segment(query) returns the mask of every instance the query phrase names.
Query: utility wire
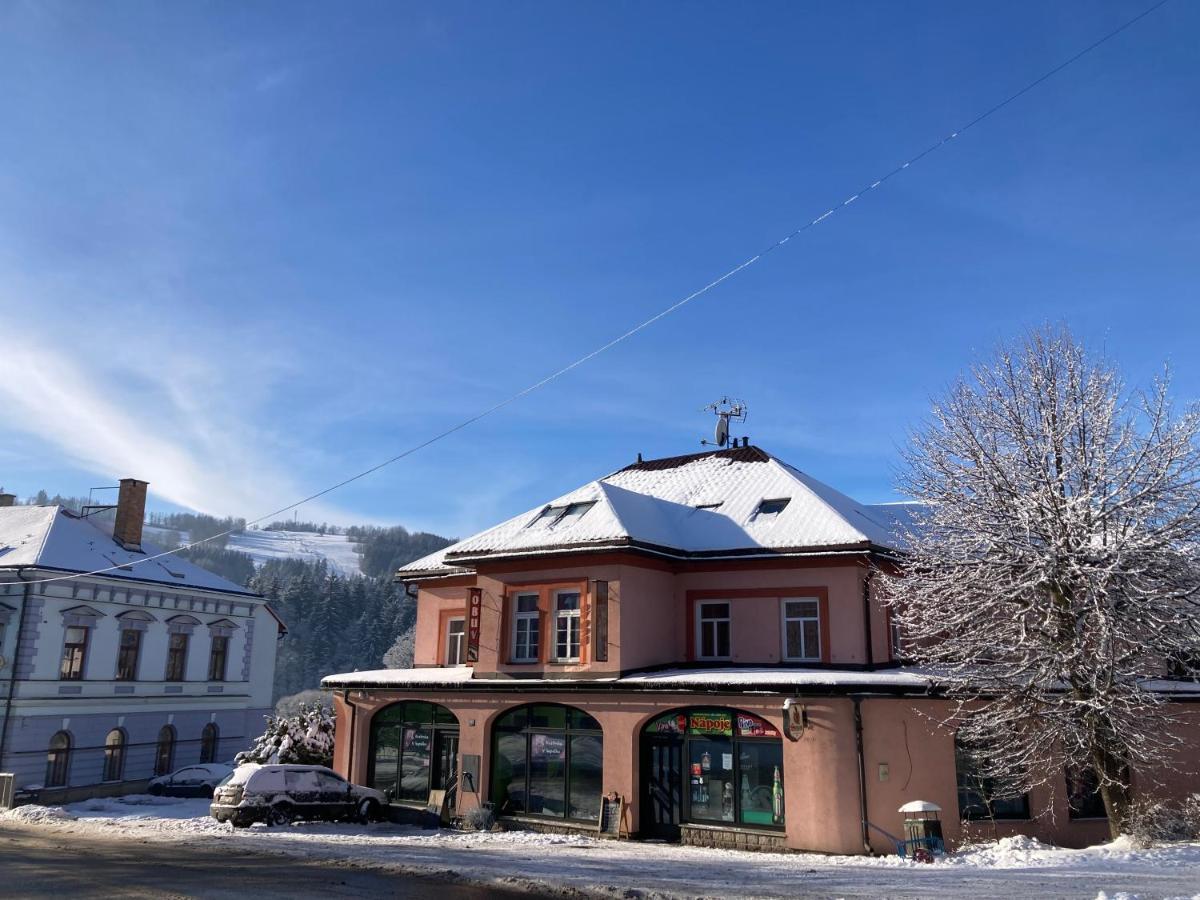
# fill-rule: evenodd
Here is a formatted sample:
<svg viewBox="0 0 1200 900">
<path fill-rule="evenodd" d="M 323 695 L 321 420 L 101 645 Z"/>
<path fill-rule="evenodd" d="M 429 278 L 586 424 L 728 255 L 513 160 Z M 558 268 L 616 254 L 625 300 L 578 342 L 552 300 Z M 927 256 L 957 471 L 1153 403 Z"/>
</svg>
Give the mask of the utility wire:
<svg viewBox="0 0 1200 900">
<path fill-rule="evenodd" d="M 868 185 L 703 286 L 607 342 L 523 389 L 392 457 L 295 502 L 245 523 L 247 527 L 269 520 L 368 476 L 464 429 L 536 391 L 630 338 L 710 291 L 851 204 L 1009 105 L 1096 49 L 1119 35 L 1166 4 L 1170 0 L 1160 0 L 1027 84 L 1023 87 L 891 170 Z M 137 561 L 81 573 L 70 574 L 25 582 L 31 584 L 49 583 L 103 574 L 175 554 L 189 548 L 232 535 L 236 530 L 231 529 Z"/>
</svg>

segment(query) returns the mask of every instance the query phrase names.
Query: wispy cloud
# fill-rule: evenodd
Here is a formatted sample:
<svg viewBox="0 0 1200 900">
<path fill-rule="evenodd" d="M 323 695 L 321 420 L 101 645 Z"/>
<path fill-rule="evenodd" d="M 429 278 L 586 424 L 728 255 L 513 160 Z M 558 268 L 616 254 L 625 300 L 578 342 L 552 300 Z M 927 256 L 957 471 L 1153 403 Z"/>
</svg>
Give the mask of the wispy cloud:
<svg viewBox="0 0 1200 900">
<path fill-rule="evenodd" d="M 267 513 L 297 499 L 304 491 L 272 452 L 282 450 L 239 409 L 207 403 L 206 396 L 227 397 L 235 387 L 216 369 L 197 356 L 178 354 L 155 374 L 140 362 L 110 361 L 100 366 L 94 356 L 66 351 L 39 340 L 27 338 L 0 353 L 0 398 L 8 412 L 4 429 L 34 436 L 52 450 L 83 468 L 106 477 L 136 476 L 150 481 L 152 492 L 175 504 L 209 513 L 254 516 Z M 353 518 L 313 503 L 305 514 L 338 520 Z M 136 343 L 113 349 L 126 350 L 133 359 L 143 359 Z"/>
</svg>

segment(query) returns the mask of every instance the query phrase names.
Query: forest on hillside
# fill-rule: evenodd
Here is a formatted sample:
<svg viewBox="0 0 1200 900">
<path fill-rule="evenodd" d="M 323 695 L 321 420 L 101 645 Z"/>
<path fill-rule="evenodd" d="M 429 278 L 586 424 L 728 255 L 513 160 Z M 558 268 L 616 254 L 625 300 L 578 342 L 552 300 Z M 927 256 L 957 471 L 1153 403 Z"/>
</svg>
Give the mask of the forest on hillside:
<svg viewBox="0 0 1200 900">
<path fill-rule="evenodd" d="M 287 626 L 288 635 L 279 644 L 274 685 L 275 700 L 318 687 L 322 676 L 337 672 L 411 665 L 412 635 L 416 612 L 415 603 L 392 578 L 397 567 L 450 544 L 450 540 L 426 533 L 412 533 L 400 526 L 347 529 L 349 539 L 359 542 L 363 574 L 342 575 L 322 561 L 291 559 L 268 560 L 256 572 L 251 557 L 239 551 L 203 545 L 186 549 L 181 553 L 201 566 L 264 595 Z"/>
</svg>

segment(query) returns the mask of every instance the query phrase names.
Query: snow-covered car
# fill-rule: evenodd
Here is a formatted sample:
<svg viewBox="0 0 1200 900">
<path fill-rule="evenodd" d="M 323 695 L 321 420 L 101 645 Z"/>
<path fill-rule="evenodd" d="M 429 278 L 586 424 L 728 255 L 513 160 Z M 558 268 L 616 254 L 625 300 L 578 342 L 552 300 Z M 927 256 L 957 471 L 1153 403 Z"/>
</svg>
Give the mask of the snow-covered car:
<svg viewBox="0 0 1200 900">
<path fill-rule="evenodd" d="M 388 801 L 380 791 L 350 783 L 332 770 L 322 766 L 285 764 L 244 764 L 234 771 L 217 786 L 210 809 L 212 816 L 222 822 L 229 822 L 235 827 L 246 827 L 256 822 L 279 825 L 298 820 L 313 819 L 370 821 L 379 818 Z"/>
<path fill-rule="evenodd" d="M 151 780 L 147 789 L 150 794 L 157 796 L 186 797 L 212 797 L 216 786 L 233 772 L 233 766 L 215 763 L 184 767 L 169 774 L 157 777 Z"/>
</svg>

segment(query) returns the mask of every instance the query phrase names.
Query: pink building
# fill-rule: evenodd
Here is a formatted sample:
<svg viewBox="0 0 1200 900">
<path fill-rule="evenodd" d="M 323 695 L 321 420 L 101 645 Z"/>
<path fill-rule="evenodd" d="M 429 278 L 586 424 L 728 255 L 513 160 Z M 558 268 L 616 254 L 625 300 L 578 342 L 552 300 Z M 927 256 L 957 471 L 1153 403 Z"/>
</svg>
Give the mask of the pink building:
<svg viewBox="0 0 1200 900">
<path fill-rule="evenodd" d="M 960 821 L 984 814 L 983 787 L 956 763 L 954 734 L 934 723 L 946 706 L 929 676 L 901 665 L 887 611 L 873 589 L 871 572 L 896 564 L 897 527 L 911 507 L 859 503 L 755 447 L 743 445 L 720 451 L 638 462 L 401 569 L 397 577 L 418 589 L 415 668 L 329 676 L 338 717 L 335 765 L 345 776 L 388 792 L 396 804 L 424 807 L 430 791 L 454 784 L 458 812 L 489 802 L 500 819 L 550 829 L 595 829 L 603 795 L 624 799 L 624 829 L 635 835 L 710 845 L 852 853 L 893 851 L 888 835 L 902 833 L 901 804 L 918 798 L 941 806 L 949 843 L 961 838 Z M 1069 785 L 1065 773 L 1052 790 L 994 804 L 985 833 L 1031 833 L 1070 846 L 1105 839 L 1108 825 L 1085 776 Z M 1200 711 L 1180 684 L 1181 726 L 1200 730 Z"/>
</svg>

